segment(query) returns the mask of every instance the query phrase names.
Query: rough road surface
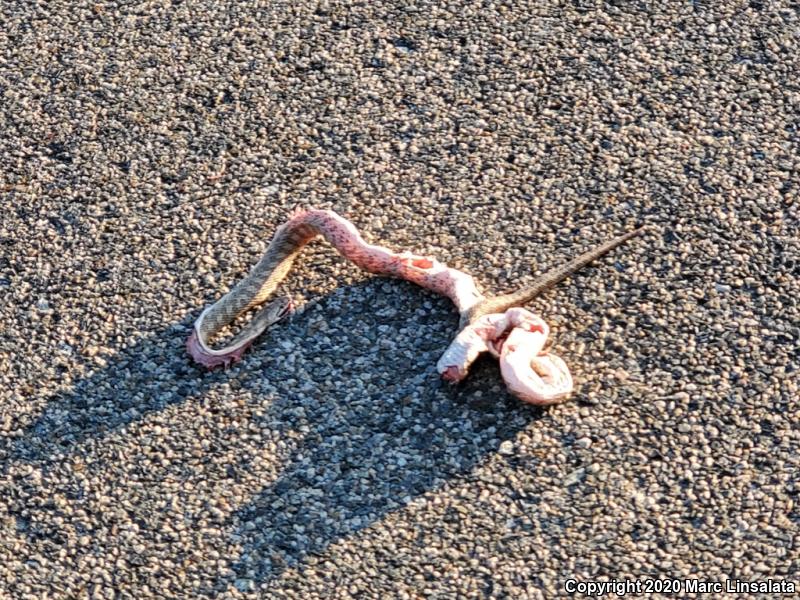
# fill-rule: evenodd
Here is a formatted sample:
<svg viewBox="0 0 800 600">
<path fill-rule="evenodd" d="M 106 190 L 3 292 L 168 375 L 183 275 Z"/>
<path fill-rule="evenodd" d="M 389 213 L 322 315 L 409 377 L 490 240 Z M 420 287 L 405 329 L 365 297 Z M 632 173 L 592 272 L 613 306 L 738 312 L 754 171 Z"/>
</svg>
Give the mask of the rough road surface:
<svg viewBox="0 0 800 600">
<path fill-rule="evenodd" d="M 275 2 L 6 0 L 0 8 L 0 598 L 550 598 L 567 595 L 567 581 L 671 579 L 791 581 L 800 586 L 800 428 L 798 424 L 800 116 L 800 6 L 791 1 L 543 2 Z M 507 395 L 494 363 L 485 360 L 459 388 L 442 384 L 433 367 L 455 331 L 458 316 L 447 301 L 406 283 L 365 276 L 320 243 L 306 251 L 285 289 L 307 308 L 265 335 L 233 370 L 208 374 L 191 364 L 183 347 L 193 319 L 255 263 L 274 229 L 296 205 L 332 208 L 352 219 L 371 241 L 428 254 L 475 275 L 487 291 L 509 291 L 546 269 L 642 220 L 658 227 L 532 304 L 553 327 L 554 349 L 567 360 L 579 387 L 571 401 L 544 411 L 526 406 Z"/>
</svg>

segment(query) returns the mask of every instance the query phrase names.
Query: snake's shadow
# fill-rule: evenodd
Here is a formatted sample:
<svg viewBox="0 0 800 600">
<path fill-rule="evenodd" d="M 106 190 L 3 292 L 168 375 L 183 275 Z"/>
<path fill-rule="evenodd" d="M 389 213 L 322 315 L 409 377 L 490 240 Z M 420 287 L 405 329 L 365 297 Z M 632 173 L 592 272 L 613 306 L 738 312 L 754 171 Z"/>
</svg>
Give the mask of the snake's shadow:
<svg viewBox="0 0 800 600">
<path fill-rule="evenodd" d="M 457 316 L 447 301 L 402 281 L 374 279 L 338 289 L 288 322 L 276 325 L 258 341 L 235 371 L 236 387 L 263 408 L 254 419 L 288 431 L 303 432 L 278 478 L 264 490 L 253 490 L 252 500 L 234 511 L 227 520 L 232 543 L 242 549 L 227 572 L 208 584 L 219 591 L 240 577 L 266 583 L 344 538 L 408 504 L 415 497 L 445 483 L 449 478 L 469 473 L 473 467 L 542 412 L 512 399 L 505 390 L 497 368 L 491 360 L 479 362 L 466 382 L 455 388 L 441 382 L 433 367 L 457 328 Z M 158 333 L 119 351 L 104 368 L 75 383 L 71 390 L 48 397 L 44 411 L 12 437 L 0 437 L 0 458 L 5 472 L 11 464 L 28 463 L 44 471 L 57 466 L 65 457 L 146 416 L 192 398 L 199 399 L 216 386 L 231 382 L 232 371 L 204 372 L 191 363 L 183 348 L 194 314 Z M 11 513 L 23 514 L 27 495 L 37 493 L 22 476 L 5 477 L 14 490 L 7 503 Z M 58 527 L 43 515 L 25 531 L 30 536 L 58 539 Z M 248 469 L 248 458 L 243 458 L 232 469 Z"/>
<path fill-rule="evenodd" d="M 285 335 L 292 340 L 314 339 L 319 323 L 325 323 L 325 336 L 336 342 L 310 350 L 299 347 L 294 368 L 277 367 L 289 376 L 299 368 L 309 371 L 311 392 L 283 396 L 272 403 L 264 421 L 300 412 L 302 418 L 288 418 L 287 426 L 308 429 L 277 480 L 231 516 L 230 527 L 243 552 L 233 567 L 235 578 L 263 583 L 276 580 L 286 569 L 301 568 L 306 558 L 324 553 L 334 544 L 403 507 L 418 496 L 470 471 L 505 441 L 542 414 L 542 410 L 519 402 L 506 392 L 495 360 L 479 360 L 467 381 L 456 388 L 440 380 L 434 365 L 456 331 L 458 318 L 447 301 L 427 293 L 402 292 L 412 284 L 395 282 L 343 288 L 291 325 Z"/>
<path fill-rule="evenodd" d="M 157 334 L 148 335 L 127 346 L 118 349 L 105 366 L 74 382 L 69 390 L 57 392 L 45 399 L 43 412 L 29 420 L 23 415 L 13 415 L 14 420 L 27 421 L 21 427 L 9 426 L 8 430 L 18 430 L 14 436 L 0 436 L 0 456 L 3 466 L 16 462 L 43 467 L 60 460 L 68 453 L 77 451 L 82 444 L 100 439 L 117 430 L 144 418 L 149 414 L 198 396 L 211 387 L 225 381 L 226 372 L 205 373 L 189 361 L 184 348 L 185 339 L 191 331 L 193 316 L 188 316 Z"/>
</svg>

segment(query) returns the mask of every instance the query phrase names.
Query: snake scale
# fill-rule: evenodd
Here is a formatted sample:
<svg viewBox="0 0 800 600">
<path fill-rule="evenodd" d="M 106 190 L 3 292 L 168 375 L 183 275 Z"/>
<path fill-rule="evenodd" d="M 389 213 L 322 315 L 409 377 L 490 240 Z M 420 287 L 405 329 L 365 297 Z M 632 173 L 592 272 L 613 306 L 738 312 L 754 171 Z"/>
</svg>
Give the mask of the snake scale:
<svg viewBox="0 0 800 600">
<path fill-rule="evenodd" d="M 460 313 L 460 331 L 437 364 L 437 369 L 444 379 L 455 382 L 464 378 L 472 362 L 483 352 L 489 352 L 499 359 L 502 375 L 510 391 L 524 401 L 535 404 L 551 404 L 565 399 L 572 391 L 573 381 L 563 359 L 543 349 L 550 329 L 541 318 L 521 307 L 536 296 L 643 231 L 643 227 L 630 231 L 596 247 L 547 272 L 531 285 L 513 293 L 487 298 L 478 289 L 473 278 L 464 272 L 449 267 L 433 259 L 406 252 L 398 253 L 366 242 L 351 222 L 331 210 L 300 210 L 292 214 L 289 220 L 278 228 L 265 254 L 245 277 L 228 293 L 200 314 L 187 341 L 187 350 L 196 362 L 208 368 L 230 364 L 240 360 L 245 350 L 265 329 L 292 311 L 290 298 L 278 298 L 260 310 L 247 326 L 223 348 L 212 349 L 209 340 L 242 313 L 265 302 L 289 272 L 295 259 L 304 246 L 321 234 L 339 253 L 365 271 L 405 279 L 450 298 Z"/>
</svg>

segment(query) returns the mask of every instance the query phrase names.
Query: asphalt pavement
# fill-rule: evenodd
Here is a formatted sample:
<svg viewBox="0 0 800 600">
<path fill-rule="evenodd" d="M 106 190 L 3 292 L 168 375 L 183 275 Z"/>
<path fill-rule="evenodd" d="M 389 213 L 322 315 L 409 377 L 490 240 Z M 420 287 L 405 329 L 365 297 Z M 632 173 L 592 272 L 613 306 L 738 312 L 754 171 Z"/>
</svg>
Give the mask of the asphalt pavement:
<svg viewBox="0 0 800 600">
<path fill-rule="evenodd" d="M 10 0 L 0 8 L 0 599 L 103 598 L 577 598 L 601 581 L 651 587 L 652 597 L 704 597 L 691 581 L 712 585 L 740 581 L 753 596 L 723 589 L 713 597 L 777 597 L 774 586 L 800 586 L 800 240 L 800 9 L 794 1 L 389 2 L 140 0 L 136 2 Z M 191 364 L 183 346 L 196 316 L 240 279 L 263 252 L 275 228 L 298 206 L 332 208 L 353 221 L 369 241 L 430 256 L 473 274 L 487 293 L 510 292 L 573 255 L 643 222 L 649 231 L 529 305 L 552 326 L 552 348 L 571 368 L 577 387 L 571 400 L 542 410 L 508 395 L 495 362 L 482 359 L 464 383 L 452 388 L 438 377 L 434 365 L 456 332 L 458 317 L 448 300 L 404 282 L 364 274 L 319 241 L 304 251 L 283 288 L 299 307 L 290 319 L 270 329 L 234 368 L 208 373 Z"/>
</svg>

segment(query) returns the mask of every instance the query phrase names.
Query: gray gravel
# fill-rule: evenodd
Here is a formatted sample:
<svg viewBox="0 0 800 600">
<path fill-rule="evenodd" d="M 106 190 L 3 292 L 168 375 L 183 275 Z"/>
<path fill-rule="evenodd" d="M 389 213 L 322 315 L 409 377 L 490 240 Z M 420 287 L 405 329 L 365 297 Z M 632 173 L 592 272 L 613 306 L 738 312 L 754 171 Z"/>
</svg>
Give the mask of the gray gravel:
<svg viewBox="0 0 800 600">
<path fill-rule="evenodd" d="M 0 598 L 537 598 L 566 596 L 565 581 L 631 578 L 789 580 L 800 586 L 800 430 L 798 426 L 800 111 L 800 7 L 792 2 L 447 2 L 390 3 L 145 1 L 134 3 L 10 0 L 0 7 Z M 544 410 L 524 406 L 506 393 L 495 364 L 486 360 L 456 389 L 440 382 L 433 366 L 455 332 L 457 316 L 447 301 L 407 284 L 363 275 L 321 243 L 310 247 L 285 287 L 305 309 L 264 336 L 241 363 L 227 372 L 205 373 L 190 364 L 182 347 L 194 318 L 257 261 L 274 229 L 296 205 L 334 208 L 351 218 L 372 241 L 429 254 L 475 275 L 488 291 L 508 291 L 575 253 L 644 220 L 655 229 L 532 304 L 553 327 L 555 350 L 568 361 L 579 387 L 571 402 Z"/>
</svg>

